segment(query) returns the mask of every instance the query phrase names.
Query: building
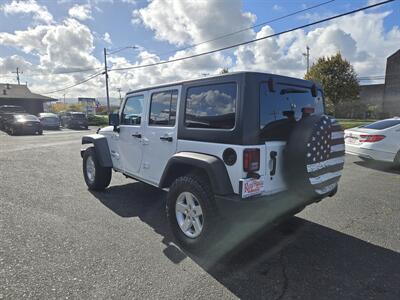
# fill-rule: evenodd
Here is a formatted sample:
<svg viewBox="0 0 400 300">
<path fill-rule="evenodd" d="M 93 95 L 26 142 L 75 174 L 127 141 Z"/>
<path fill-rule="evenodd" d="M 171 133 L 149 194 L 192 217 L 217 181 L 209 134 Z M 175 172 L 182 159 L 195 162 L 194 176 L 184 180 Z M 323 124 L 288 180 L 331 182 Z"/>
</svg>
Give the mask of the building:
<svg viewBox="0 0 400 300">
<path fill-rule="evenodd" d="M 360 85 L 360 97 L 361 101 L 369 106 L 375 106 L 375 109 L 378 114 L 384 117 L 400 116 L 400 49 L 387 58 L 385 77 L 385 81 L 384 84 L 380 84 Z"/>
<path fill-rule="evenodd" d="M 385 83 L 383 101 L 383 112 L 391 114 L 393 116 L 395 115 L 400 116 L 400 50 L 388 57 L 387 61 L 385 79 Z"/>
<path fill-rule="evenodd" d="M 33 93 L 29 89 L 27 85 L 10 84 L 6 83 L 0 83 L 0 105 L 11 105 L 20 106 L 24 108 L 28 113 L 36 115 L 41 112 L 43 112 L 43 103 L 51 101 L 56 101 L 58 100 L 49 97 Z"/>
</svg>

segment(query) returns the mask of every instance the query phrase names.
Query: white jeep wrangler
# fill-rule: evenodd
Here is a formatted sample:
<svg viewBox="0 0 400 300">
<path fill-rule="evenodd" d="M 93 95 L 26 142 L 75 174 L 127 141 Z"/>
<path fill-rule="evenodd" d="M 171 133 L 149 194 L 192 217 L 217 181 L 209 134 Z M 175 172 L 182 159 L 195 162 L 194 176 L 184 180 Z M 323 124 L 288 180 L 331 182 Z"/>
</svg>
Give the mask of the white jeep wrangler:
<svg viewBox="0 0 400 300">
<path fill-rule="evenodd" d="M 258 203 L 265 204 L 260 211 L 271 222 L 287 214 L 294 214 L 306 206 L 336 193 L 344 162 L 344 143 L 342 129 L 337 122 L 324 114 L 324 100 L 322 88 L 313 82 L 270 74 L 247 72 L 240 72 L 213 77 L 168 84 L 132 91 L 127 94 L 118 114 L 110 114 L 110 125 L 93 134 L 82 137 L 82 144 L 93 145 L 81 151 L 83 159 L 83 175 L 90 190 L 103 190 L 110 184 L 112 170 L 120 172 L 126 176 L 169 191 L 166 208 L 169 222 L 173 233 L 182 246 L 194 249 L 205 244 L 217 229 L 220 212 L 220 203 L 246 203 L 249 207 Z M 288 191 L 297 196 L 293 197 L 285 196 Z"/>
</svg>

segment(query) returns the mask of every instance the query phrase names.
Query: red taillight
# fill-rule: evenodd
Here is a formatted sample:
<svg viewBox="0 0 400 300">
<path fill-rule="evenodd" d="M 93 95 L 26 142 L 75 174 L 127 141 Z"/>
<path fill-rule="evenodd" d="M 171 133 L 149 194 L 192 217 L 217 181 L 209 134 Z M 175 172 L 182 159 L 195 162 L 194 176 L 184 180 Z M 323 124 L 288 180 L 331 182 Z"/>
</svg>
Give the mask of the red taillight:
<svg viewBox="0 0 400 300">
<path fill-rule="evenodd" d="M 311 115 L 312 114 L 316 111 L 315 110 L 313 107 L 303 107 L 302 109 L 302 113 L 305 114 Z"/>
<path fill-rule="evenodd" d="M 244 171 L 249 172 L 254 172 L 259 170 L 260 166 L 260 149 L 245 149 L 243 153 L 243 167 Z"/>
<path fill-rule="evenodd" d="M 382 140 L 386 137 L 383 135 L 360 135 L 359 143 L 360 142 L 377 142 Z"/>
</svg>

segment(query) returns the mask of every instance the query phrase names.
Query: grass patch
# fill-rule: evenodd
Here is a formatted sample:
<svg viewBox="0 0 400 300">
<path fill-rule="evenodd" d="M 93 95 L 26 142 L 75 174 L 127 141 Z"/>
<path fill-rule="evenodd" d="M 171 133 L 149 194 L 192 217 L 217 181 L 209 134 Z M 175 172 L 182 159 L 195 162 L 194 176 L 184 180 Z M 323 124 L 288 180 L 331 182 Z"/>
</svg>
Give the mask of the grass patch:
<svg viewBox="0 0 400 300">
<path fill-rule="evenodd" d="M 369 124 L 376 121 L 377 120 L 371 119 L 338 119 L 339 122 L 344 129 L 347 129 L 356 127 Z"/>
</svg>

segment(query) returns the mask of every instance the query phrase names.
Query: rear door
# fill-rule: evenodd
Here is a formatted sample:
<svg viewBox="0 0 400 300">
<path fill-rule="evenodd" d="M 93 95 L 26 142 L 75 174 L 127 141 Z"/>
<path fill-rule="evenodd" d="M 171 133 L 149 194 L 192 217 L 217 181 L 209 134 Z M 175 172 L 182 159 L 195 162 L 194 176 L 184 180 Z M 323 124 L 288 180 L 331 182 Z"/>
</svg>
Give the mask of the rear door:
<svg viewBox="0 0 400 300">
<path fill-rule="evenodd" d="M 156 89 L 149 92 L 149 102 L 146 121 L 143 138 L 143 149 L 144 153 L 141 174 L 144 179 L 156 184 L 158 184 L 167 163 L 171 156 L 176 152 L 177 144 L 177 104 L 181 91 L 181 86 L 174 86 L 160 89 Z"/>
<path fill-rule="evenodd" d="M 139 176 L 142 159 L 143 149 L 142 143 L 145 118 L 145 114 L 147 103 L 147 92 L 141 92 L 133 95 L 129 95 L 125 101 L 120 118 L 121 121 L 120 126 L 120 131 L 118 136 L 119 152 L 119 158 L 122 171 L 133 176 Z"/>
</svg>

